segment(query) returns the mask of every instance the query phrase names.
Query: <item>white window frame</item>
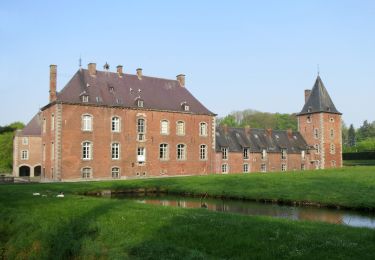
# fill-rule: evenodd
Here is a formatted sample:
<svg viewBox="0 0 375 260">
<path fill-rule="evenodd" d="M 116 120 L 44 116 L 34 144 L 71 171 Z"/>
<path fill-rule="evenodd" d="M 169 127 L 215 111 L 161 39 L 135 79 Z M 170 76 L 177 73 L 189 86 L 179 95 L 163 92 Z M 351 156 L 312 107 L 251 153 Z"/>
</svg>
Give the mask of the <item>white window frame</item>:
<svg viewBox="0 0 375 260">
<path fill-rule="evenodd" d="M 83 167 L 81 170 L 81 178 L 84 179 L 91 179 L 92 177 L 92 168 L 90 167 Z"/>
<path fill-rule="evenodd" d="M 146 148 L 142 146 L 138 146 L 140 147 L 137 147 L 137 162 L 140 163 L 144 163 L 146 160 Z"/>
<path fill-rule="evenodd" d="M 159 159 L 163 161 L 165 161 L 169 160 L 169 145 L 166 143 L 161 143 L 159 146 Z"/>
<path fill-rule="evenodd" d="M 286 170 L 287 172 L 287 165 L 286 164 L 282 164 L 281 167 L 281 171 L 285 172 Z"/>
<path fill-rule="evenodd" d="M 29 158 L 29 151 L 27 150 L 21 150 L 21 160 L 28 160 Z"/>
<path fill-rule="evenodd" d="M 208 124 L 205 122 L 200 122 L 199 125 L 199 136 L 205 137 L 208 136 Z"/>
<path fill-rule="evenodd" d="M 182 161 L 186 160 L 187 156 L 187 147 L 186 145 L 181 143 L 182 144 L 177 144 L 176 149 L 176 158 L 178 161 Z"/>
<path fill-rule="evenodd" d="M 282 160 L 286 160 L 287 158 L 287 149 L 281 149 L 281 158 Z"/>
<path fill-rule="evenodd" d="M 268 159 L 267 158 L 267 150 L 266 149 L 262 149 L 261 155 L 261 159 L 264 160 Z"/>
<path fill-rule="evenodd" d="M 55 156 L 55 147 L 54 142 L 51 142 L 51 160 L 52 160 L 56 159 L 54 158 Z"/>
<path fill-rule="evenodd" d="M 250 156 L 249 157 L 250 150 L 247 146 L 246 148 L 243 148 L 243 159 L 245 160 L 249 160 Z"/>
<path fill-rule="evenodd" d="M 88 141 L 83 141 L 81 147 L 81 156 L 82 160 L 92 160 L 92 153 L 93 155 L 92 146 L 93 148 L 92 142 Z"/>
<path fill-rule="evenodd" d="M 114 142 L 112 143 L 111 144 L 111 159 L 114 160 L 119 160 L 120 158 L 120 147 L 121 147 L 119 142 Z"/>
<path fill-rule="evenodd" d="M 137 107 L 143 108 L 144 106 L 144 101 L 142 99 L 138 99 L 137 102 Z"/>
<path fill-rule="evenodd" d="M 142 117 L 138 117 L 137 120 L 137 125 L 136 123 L 137 131 L 137 141 L 145 141 L 146 139 L 146 119 Z M 144 123 L 141 123 L 142 122 Z"/>
<path fill-rule="evenodd" d="M 249 164 L 248 163 L 244 163 L 243 166 L 243 172 L 245 173 L 249 173 L 250 172 L 249 169 Z"/>
<path fill-rule="evenodd" d="M 117 133 L 121 131 L 121 120 L 119 116 L 113 116 L 111 119 L 111 130 L 112 132 L 116 132 Z"/>
<path fill-rule="evenodd" d="M 29 144 L 29 140 L 28 137 L 23 137 L 22 140 L 22 144 L 24 145 L 28 145 Z"/>
<path fill-rule="evenodd" d="M 93 116 L 89 114 L 83 114 L 81 117 L 81 127 L 82 131 L 84 131 L 91 132 L 93 129 Z"/>
<path fill-rule="evenodd" d="M 83 95 L 82 98 L 82 102 L 87 103 L 89 102 L 89 96 L 87 95 Z"/>
<path fill-rule="evenodd" d="M 229 170 L 229 167 L 227 163 L 223 163 L 221 166 L 221 173 L 224 174 L 228 174 Z"/>
<path fill-rule="evenodd" d="M 43 133 L 46 133 L 46 118 L 43 118 Z"/>
<path fill-rule="evenodd" d="M 120 167 L 114 166 L 112 167 L 111 168 L 111 177 L 114 179 L 120 179 L 121 177 Z"/>
<path fill-rule="evenodd" d="M 176 123 L 176 135 L 180 136 L 184 136 L 185 134 L 185 122 L 181 120 L 178 120 Z"/>
<path fill-rule="evenodd" d="M 51 131 L 53 131 L 55 127 L 55 118 L 53 112 L 51 115 Z"/>
<path fill-rule="evenodd" d="M 207 145 L 205 144 L 201 144 L 199 150 L 199 156 L 200 160 L 207 160 Z"/>
<path fill-rule="evenodd" d="M 169 121 L 165 119 L 164 119 L 160 121 L 160 131 L 161 135 L 169 135 Z"/>
<path fill-rule="evenodd" d="M 304 160 L 306 159 L 306 152 L 307 151 L 303 150 L 301 152 L 301 159 Z"/>
<path fill-rule="evenodd" d="M 305 164 L 303 162 L 301 165 L 301 169 L 303 172 L 306 168 Z"/>
<path fill-rule="evenodd" d="M 330 154 L 333 154 L 331 155 L 336 154 L 336 149 L 335 144 L 331 143 L 330 146 Z"/>
<path fill-rule="evenodd" d="M 261 166 L 261 172 L 267 172 L 267 165 L 264 163 L 262 163 Z"/>
<path fill-rule="evenodd" d="M 320 154 L 320 145 L 318 144 L 316 144 L 314 145 L 315 151 L 316 154 Z"/>
<path fill-rule="evenodd" d="M 228 147 L 222 147 L 221 150 L 222 156 L 222 160 L 228 160 L 228 149 L 229 151 Z"/>
</svg>

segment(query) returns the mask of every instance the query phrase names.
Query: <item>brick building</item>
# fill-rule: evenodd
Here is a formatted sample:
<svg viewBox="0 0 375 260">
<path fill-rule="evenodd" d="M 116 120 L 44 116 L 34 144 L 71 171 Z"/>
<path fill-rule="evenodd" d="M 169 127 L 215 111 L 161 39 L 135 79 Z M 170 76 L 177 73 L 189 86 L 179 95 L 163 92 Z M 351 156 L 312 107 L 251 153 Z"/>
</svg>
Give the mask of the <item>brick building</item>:
<svg viewBox="0 0 375 260">
<path fill-rule="evenodd" d="M 107 63 L 102 71 L 97 71 L 95 63 L 90 63 L 87 69 L 80 68 L 60 92 L 56 92 L 57 72 L 57 65 L 50 65 L 50 100 L 22 131 L 17 133 L 14 142 L 14 176 L 40 175 L 43 181 L 63 181 L 87 179 L 116 179 L 155 176 L 197 175 L 213 173 L 240 173 L 244 172 L 300 170 L 341 166 L 341 115 L 334 106 L 319 76 L 311 92 L 306 92 L 306 104 L 298 116 L 300 132 L 242 128 L 215 127 L 215 115 L 196 99 L 185 87 L 185 76 L 181 74 L 174 80 L 144 76 L 141 69 L 137 69 L 136 74 L 124 74 L 122 66 L 117 66 L 117 72 L 110 72 Z M 28 146 L 22 142 L 25 138 L 29 139 Z M 27 160 L 23 153 L 27 147 Z M 315 138 L 316 130 L 319 138 Z"/>
</svg>

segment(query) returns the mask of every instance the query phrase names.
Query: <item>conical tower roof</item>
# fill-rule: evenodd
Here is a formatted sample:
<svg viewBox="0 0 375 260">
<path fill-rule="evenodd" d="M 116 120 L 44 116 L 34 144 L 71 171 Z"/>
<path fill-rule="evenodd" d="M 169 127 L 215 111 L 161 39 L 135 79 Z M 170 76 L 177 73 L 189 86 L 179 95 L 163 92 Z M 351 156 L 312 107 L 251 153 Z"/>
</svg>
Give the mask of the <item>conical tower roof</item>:
<svg viewBox="0 0 375 260">
<path fill-rule="evenodd" d="M 341 114 L 336 108 L 329 95 L 320 77 L 321 76 L 318 76 L 313 87 L 309 97 L 299 115 L 305 114 L 318 113 L 323 112 L 328 113 Z"/>
</svg>

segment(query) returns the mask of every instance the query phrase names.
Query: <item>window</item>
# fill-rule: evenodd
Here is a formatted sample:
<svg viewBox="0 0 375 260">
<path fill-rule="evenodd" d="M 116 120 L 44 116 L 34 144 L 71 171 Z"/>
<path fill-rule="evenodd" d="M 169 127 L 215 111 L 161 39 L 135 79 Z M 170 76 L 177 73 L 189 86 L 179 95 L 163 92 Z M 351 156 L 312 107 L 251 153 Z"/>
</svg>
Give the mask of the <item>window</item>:
<svg viewBox="0 0 375 260">
<path fill-rule="evenodd" d="M 90 115 L 83 115 L 82 118 L 82 130 L 85 131 L 92 131 L 92 116 Z"/>
<path fill-rule="evenodd" d="M 47 119 L 43 118 L 43 133 L 47 132 L 46 131 L 46 120 Z"/>
<path fill-rule="evenodd" d="M 266 166 L 266 164 L 261 164 L 261 172 L 266 172 L 267 171 Z"/>
<path fill-rule="evenodd" d="M 92 152 L 91 149 L 91 143 L 89 142 L 83 142 L 82 147 L 82 159 L 85 160 L 90 160 L 92 159 L 91 152 Z"/>
<path fill-rule="evenodd" d="M 168 135 L 169 133 L 169 121 L 167 120 L 162 120 L 161 122 L 160 131 L 162 135 Z"/>
<path fill-rule="evenodd" d="M 140 141 L 144 141 L 145 139 L 145 119 L 141 118 L 138 118 L 137 121 L 137 140 Z"/>
<path fill-rule="evenodd" d="M 55 130 L 54 129 L 55 122 L 54 118 L 54 114 L 52 114 L 51 117 L 51 131 Z"/>
<path fill-rule="evenodd" d="M 21 160 L 28 160 L 29 158 L 28 150 L 22 150 L 21 153 Z"/>
<path fill-rule="evenodd" d="M 140 99 L 138 99 L 137 102 L 137 106 L 139 107 L 143 107 L 144 105 L 144 101 Z"/>
<path fill-rule="evenodd" d="M 334 129 L 330 129 L 330 136 L 332 140 L 334 137 Z"/>
<path fill-rule="evenodd" d="M 249 165 L 250 164 L 247 163 L 243 164 L 243 171 L 244 173 L 248 173 L 249 171 Z"/>
<path fill-rule="evenodd" d="M 200 160 L 206 160 L 207 158 L 207 146 L 203 144 L 204 145 L 200 145 Z"/>
<path fill-rule="evenodd" d="M 307 116 L 307 123 L 311 123 L 312 121 L 312 117 L 311 116 Z"/>
<path fill-rule="evenodd" d="M 244 148 L 243 151 L 243 159 L 247 160 L 248 158 L 249 160 L 249 148 Z"/>
<path fill-rule="evenodd" d="M 23 137 L 22 140 L 22 144 L 24 145 L 28 145 L 28 137 Z"/>
<path fill-rule="evenodd" d="M 177 121 L 176 132 L 177 135 L 185 135 L 185 123 L 182 121 Z"/>
<path fill-rule="evenodd" d="M 287 157 L 287 150 L 285 149 L 281 149 L 281 159 L 286 159 Z"/>
<path fill-rule="evenodd" d="M 112 160 L 116 160 L 120 159 L 120 144 L 118 143 L 112 143 L 111 148 L 111 156 Z"/>
<path fill-rule="evenodd" d="M 160 144 L 159 149 L 159 159 L 162 160 L 168 160 L 169 158 L 168 144 L 164 143 L 162 144 Z"/>
<path fill-rule="evenodd" d="M 51 160 L 54 160 L 54 156 L 55 150 L 54 142 L 52 142 L 51 145 Z"/>
<path fill-rule="evenodd" d="M 184 111 L 189 111 L 190 109 L 189 105 L 185 104 L 183 107 Z"/>
<path fill-rule="evenodd" d="M 92 174 L 91 173 L 91 168 L 87 167 L 86 167 L 84 168 L 83 168 L 81 172 L 82 174 L 82 178 L 85 179 L 91 178 Z"/>
<path fill-rule="evenodd" d="M 113 132 L 120 132 L 120 118 L 116 116 L 114 117 L 112 117 L 111 126 L 112 133 Z"/>
<path fill-rule="evenodd" d="M 120 178 L 120 168 L 118 167 L 112 167 L 111 172 L 112 178 L 116 179 Z"/>
<path fill-rule="evenodd" d="M 137 161 L 141 163 L 145 162 L 146 151 L 145 147 L 138 147 L 137 150 Z"/>
<path fill-rule="evenodd" d="M 306 159 L 306 154 L 305 150 L 302 150 L 301 153 L 301 159 L 304 160 Z"/>
<path fill-rule="evenodd" d="M 227 160 L 228 158 L 228 148 L 224 147 L 222 149 L 221 147 L 222 154 L 222 158 L 223 160 Z"/>
<path fill-rule="evenodd" d="M 45 161 L 46 157 L 46 147 L 44 143 L 43 146 L 43 156 L 42 154 L 43 158 L 43 161 Z"/>
<path fill-rule="evenodd" d="M 305 169 L 305 164 L 301 164 L 301 170 L 304 171 Z"/>
<path fill-rule="evenodd" d="M 336 166 L 336 161 L 332 160 L 331 163 L 331 165 L 334 169 Z"/>
<path fill-rule="evenodd" d="M 320 146 L 317 144 L 314 145 L 316 152 L 316 154 L 320 154 Z"/>
<path fill-rule="evenodd" d="M 319 131 L 316 127 L 314 130 L 314 138 L 317 139 L 319 138 Z"/>
<path fill-rule="evenodd" d="M 185 160 L 186 158 L 186 148 L 184 144 L 178 144 L 177 147 L 177 160 Z"/>
<path fill-rule="evenodd" d="M 282 164 L 281 166 L 281 170 L 284 171 L 288 170 L 287 169 L 286 164 Z"/>
<path fill-rule="evenodd" d="M 332 116 L 330 119 L 331 124 L 332 123 L 334 122 L 334 118 Z"/>
<path fill-rule="evenodd" d="M 265 149 L 262 150 L 261 159 L 263 160 L 267 159 L 267 150 Z"/>
<path fill-rule="evenodd" d="M 331 154 L 335 154 L 335 145 L 334 144 L 330 144 L 330 152 Z"/>
<path fill-rule="evenodd" d="M 207 124 L 205 122 L 201 122 L 200 124 L 199 131 L 199 135 L 202 136 L 207 136 Z"/>
<path fill-rule="evenodd" d="M 222 173 L 228 173 L 228 164 L 225 163 L 224 165 L 223 163 L 221 169 Z"/>
<path fill-rule="evenodd" d="M 87 95 L 83 95 L 82 98 L 82 102 L 86 103 L 89 102 L 89 96 Z"/>
</svg>

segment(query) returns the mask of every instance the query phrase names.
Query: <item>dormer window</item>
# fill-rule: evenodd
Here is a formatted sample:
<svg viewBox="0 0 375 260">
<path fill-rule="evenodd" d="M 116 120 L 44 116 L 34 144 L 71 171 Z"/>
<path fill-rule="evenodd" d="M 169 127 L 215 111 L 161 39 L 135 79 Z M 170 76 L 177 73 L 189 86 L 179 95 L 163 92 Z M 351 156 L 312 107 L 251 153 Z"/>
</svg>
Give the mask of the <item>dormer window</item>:
<svg viewBox="0 0 375 260">
<path fill-rule="evenodd" d="M 82 95 L 81 100 L 82 98 L 82 102 L 87 103 L 89 100 L 89 96 L 87 95 Z"/>
<path fill-rule="evenodd" d="M 141 107 L 139 108 L 144 107 L 144 101 L 142 99 L 138 98 L 137 97 L 136 102 L 137 107 Z"/>
<path fill-rule="evenodd" d="M 185 111 L 189 111 L 190 110 L 190 106 L 185 102 L 184 102 L 180 105 L 182 106 L 182 110 Z"/>
<path fill-rule="evenodd" d="M 311 112 L 312 110 L 312 108 L 310 106 L 308 109 L 308 112 Z"/>
<path fill-rule="evenodd" d="M 112 87 L 109 87 L 109 92 L 114 93 L 114 87 L 110 86 Z"/>
</svg>

